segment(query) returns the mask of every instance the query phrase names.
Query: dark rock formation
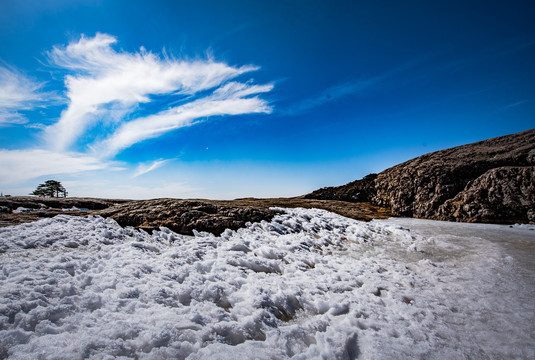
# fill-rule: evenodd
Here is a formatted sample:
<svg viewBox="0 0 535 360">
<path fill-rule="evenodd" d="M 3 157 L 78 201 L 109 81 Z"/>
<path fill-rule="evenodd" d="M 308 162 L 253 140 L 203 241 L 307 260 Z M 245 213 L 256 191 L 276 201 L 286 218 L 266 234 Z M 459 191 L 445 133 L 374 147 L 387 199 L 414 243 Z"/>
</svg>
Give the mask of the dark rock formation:
<svg viewBox="0 0 535 360">
<path fill-rule="evenodd" d="M 53 198 L 26 196 L 14 196 L 12 197 L 0 197 L 0 227 L 13 225 L 17 225 L 22 223 L 35 221 L 41 218 L 53 217 L 60 214 L 65 214 L 81 216 L 89 215 L 114 205 L 128 200 L 97 199 L 95 198 Z M 14 211 L 20 208 L 25 208 L 23 212 L 18 213 Z M 77 210 L 72 208 L 82 209 L 84 210 Z"/>
<path fill-rule="evenodd" d="M 535 129 L 527 131 L 435 152 L 410 160 L 379 173 L 372 183 L 366 178 L 340 187 L 323 189 L 306 196 L 310 198 L 343 198 L 347 201 L 357 201 L 363 187 L 374 204 L 390 208 L 395 215 L 424 218 L 473 222 L 492 222 L 496 223 L 535 222 L 534 176 L 535 158 Z"/>
<path fill-rule="evenodd" d="M 505 219 L 511 223 L 535 222 L 535 167 L 501 167 L 488 171 L 466 186 L 465 189 L 439 207 L 437 218 L 445 220 L 454 220 L 501 223 Z"/>
<path fill-rule="evenodd" d="M 218 235 L 226 229 L 236 230 L 245 226 L 248 222 L 252 223 L 264 220 L 270 221 L 277 212 L 270 209 L 274 207 L 289 207 L 318 208 L 334 212 L 344 216 L 360 220 L 368 221 L 375 218 L 387 218 L 392 215 L 388 210 L 368 203 L 350 204 L 346 202 L 338 201 L 309 200 L 298 197 L 296 198 L 281 198 L 263 199 L 249 198 L 224 201 L 212 200 L 197 200 L 163 199 L 132 201 L 100 211 L 95 214 L 115 219 L 121 226 L 132 226 L 148 230 L 158 229 L 160 226 L 164 226 L 176 232 L 187 235 L 191 235 L 193 230 L 209 232 Z"/>
<path fill-rule="evenodd" d="M 108 208 L 118 202 L 123 202 L 126 200 L 110 200 L 90 198 L 52 198 L 42 197 L 24 196 L 22 197 L 0 197 L 0 206 L 6 207 L 12 211 L 20 207 L 32 209 L 56 209 L 61 211 L 61 209 L 74 207 L 82 209 L 97 210 Z"/>
<path fill-rule="evenodd" d="M 378 174 L 370 174 L 360 180 L 357 180 L 342 186 L 334 187 L 326 187 L 315 191 L 303 197 L 309 199 L 328 200 L 333 200 L 353 202 L 371 202 L 375 194 L 375 180 Z"/>
<path fill-rule="evenodd" d="M 234 206 L 215 201 L 201 200 L 156 199 L 149 200 L 134 201 L 118 205 L 98 213 L 105 217 L 110 217 L 117 221 L 121 226 L 131 226 L 148 230 L 158 229 L 161 225 L 176 232 L 188 235 L 194 234 L 192 230 L 209 232 L 218 235 L 226 229 L 237 229 L 245 226 L 247 222 L 259 222 L 263 220 L 270 220 L 276 213 L 275 211 L 247 206 Z"/>
</svg>

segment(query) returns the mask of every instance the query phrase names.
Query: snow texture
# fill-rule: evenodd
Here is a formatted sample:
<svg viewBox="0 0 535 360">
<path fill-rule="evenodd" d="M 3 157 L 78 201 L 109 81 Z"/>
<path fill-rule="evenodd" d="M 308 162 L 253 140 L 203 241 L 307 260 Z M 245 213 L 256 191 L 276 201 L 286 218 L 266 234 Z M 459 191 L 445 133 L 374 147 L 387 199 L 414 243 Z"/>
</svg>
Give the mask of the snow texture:
<svg viewBox="0 0 535 360">
<path fill-rule="evenodd" d="M 86 208 L 79 208 L 74 206 L 70 208 L 62 208 L 62 211 L 66 212 L 69 211 L 87 211 L 90 209 Z"/>
<path fill-rule="evenodd" d="M 42 207 L 38 209 L 32 208 L 18 207 L 17 209 L 13 210 L 13 213 L 17 214 L 20 213 L 27 213 L 37 211 L 46 210 L 46 207 L 43 207 L 42 205 Z"/>
<path fill-rule="evenodd" d="M 402 359 L 535 358 L 533 283 L 535 273 L 532 259 L 523 257 L 515 246 L 519 244 L 532 252 L 535 242 L 535 231 L 530 227 L 478 226 L 405 219 L 394 219 L 363 223 L 321 210 L 278 209 L 284 211 L 270 222 L 255 223 L 237 231 L 228 230 L 218 237 L 205 233 L 183 236 L 164 228 L 151 234 L 131 228 L 121 228 L 114 220 L 97 217 L 82 218 L 62 215 L 32 223 L 0 229 L 0 358 L 19 359 L 110 359 L 114 358 L 169 359 Z M 510 247 L 480 237 L 486 233 L 508 237 Z"/>
</svg>

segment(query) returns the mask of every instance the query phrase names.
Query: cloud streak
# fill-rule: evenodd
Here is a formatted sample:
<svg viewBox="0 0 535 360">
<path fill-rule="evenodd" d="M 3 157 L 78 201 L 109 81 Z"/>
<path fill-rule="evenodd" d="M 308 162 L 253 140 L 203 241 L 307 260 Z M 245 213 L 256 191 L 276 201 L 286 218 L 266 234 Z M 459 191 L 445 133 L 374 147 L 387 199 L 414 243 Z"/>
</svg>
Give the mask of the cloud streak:
<svg viewBox="0 0 535 360">
<path fill-rule="evenodd" d="M 12 68 L 0 66 L 0 126 L 15 124 L 23 124 L 29 121 L 19 112 L 32 109 L 44 101 L 45 94 L 40 91 L 44 83 L 35 82 L 20 72 Z"/>
<path fill-rule="evenodd" d="M 164 165 L 168 160 L 158 160 L 148 164 L 139 164 L 133 176 L 134 178 L 143 175 L 152 171 Z"/>
<path fill-rule="evenodd" d="M 400 65 L 378 75 L 371 77 L 353 80 L 331 86 L 316 95 L 303 100 L 294 104 L 287 109 L 279 111 L 284 115 L 293 115 L 307 112 L 328 102 L 334 101 L 341 98 L 355 94 L 359 94 L 383 84 L 395 77 L 437 56 L 435 53 L 429 53 Z"/>
<path fill-rule="evenodd" d="M 110 35 L 97 33 L 94 37 L 81 36 L 79 40 L 64 46 L 54 46 L 47 54 L 50 65 L 65 73 L 64 79 L 66 106 L 56 123 L 46 126 L 38 124 L 26 124 L 42 130 L 44 142 L 39 148 L 16 150 L 0 149 L 0 168 L 10 170 L 0 172 L 0 185 L 9 186 L 42 176 L 63 175 L 74 175 L 82 172 L 118 169 L 111 159 L 121 151 L 144 140 L 158 137 L 170 131 L 195 124 L 213 116 L 270 113 L 272 109 L 268 102 L 258 96 L 273 90 L 273 84 L 261 85 L 235 80 L 239 76 L 259 69 L 254 65 L 234 66 L 208 58 L 203 60 L 179 60 L 164 54 L 160 56 L 141 48 L 135 52 L 118 51 L 113 48 L 118 39 Z M 12 68 L 0 66 L 0 126 L 10 124 L 23 124 L 28 122 L 20 112 L 57 103 L 58 96 L 53 93 L 42 92 L 44 83 L 35 82 Z M 132 178 L 136 178 L 162 167 L 168 160 L 159 160 L 138 165 L 133 172 Z"/>
<path fill-rule="evenodd" d="M 271 91 L 272 85 L 257 86 L 231 82 L 216 90 L 210 96 L 149 116 L 124 123 L 116 132 L 100 144 L 95 147 L 97 153 L 109 157 L 134 144 L 147 139 L 157 137 L 167 132 L 183 127 L 192 125 L 196 119 L 213 116 L 234 115 L 256 113 L 270 113 L 271 109 L 267 102 L 257 97 L 245 97 L 252 95 Z"/>
<path fill-rule="evenodd" d="M 93 125 L 100 121 L 122 122 L 127 114 L 132 113 L 140 104 L 149 103 L 152 95 L 194 95 L 200 92 L 215 88 L 240 75 L 258 69 L 254 66 L 233 67 L 221 62 L 210 60 L 180 61 L 166 56 L 162 58 L 142 48 L 137 53 L 117 52 L 111 47 L 118 41 L 113 36 L 97 33 L 95 37 L 89 38 L 82 36 L 80 40 L 65 47 L 55 47 L 47 54 L 52 64 L 73 72 L 65 78 L 65 83 L 69 105 L 57 123 L 45 130 L 48 141 L 58 151 L 66 150 Z M 163 112 L 156 119 L 169 119 L 169 113 Z M 163 127 L 151 134 L 162 134 Z M 113 108 L 115 116 L 110 116 L 110 108 Z M 178 128 L 170 125 L 169 129 Z M 145 135 L 139 139 L 146 139 Z"/>
<path fill-rule="evenodd" d="M 114 164 L 110 162 L 106 162 L 94 157 L 77 153 L 61 153 L 42 149 L 8 150 L 0 149 L 0 169 L 9 169 L 9 171 L 0 171 L 0 184 L 14 184 L 40 176 L 48 175 L 67 174 L 72 174 L 80 172 L 107 169 L 113 168 Z"/>
</svg>

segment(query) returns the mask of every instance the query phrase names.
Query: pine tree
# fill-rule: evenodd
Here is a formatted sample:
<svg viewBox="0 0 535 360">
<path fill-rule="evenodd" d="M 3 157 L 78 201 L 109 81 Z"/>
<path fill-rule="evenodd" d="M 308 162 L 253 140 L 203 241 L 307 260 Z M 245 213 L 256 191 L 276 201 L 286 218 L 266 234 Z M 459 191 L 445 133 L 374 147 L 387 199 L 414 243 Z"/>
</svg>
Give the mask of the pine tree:
<svg viewBox="0 0 535 360">
<path fill-rule="evenodd" d="M 64 198 L 68 194 L 66 190 L 61 184 L 61 182 L 54 180 L 48 180 L 43 184 L 39 184 L 36 189 L 29 195 L 34 195 L 42 197 L 60 197 L 60 193 Z"/>
</svg>

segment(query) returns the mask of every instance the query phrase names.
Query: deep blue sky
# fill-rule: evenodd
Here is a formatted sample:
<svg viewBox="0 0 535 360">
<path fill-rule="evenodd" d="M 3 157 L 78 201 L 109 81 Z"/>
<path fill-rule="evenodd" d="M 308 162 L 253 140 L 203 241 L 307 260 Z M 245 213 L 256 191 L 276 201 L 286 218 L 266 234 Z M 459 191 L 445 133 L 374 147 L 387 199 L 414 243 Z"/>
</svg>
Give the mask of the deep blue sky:
<svg viewBox="0 0 535 360">
<path fill-rule="evenodd" d="M 528 1 L 102 1 L 32 1 L 0 0 L 0 64 L 2 71 L 0 105 L 0 188 L 4 193 L 25 194 L 50 177 L 62 181 L 72 195 L 146 198 L 163 196 L 229 198 L 248 196 L 296 196 L 323 186 L 342 184 L 428 152 L 534 128 L 535 116 L 535 5 Z M 230 72 L 248 65 L 256 67 L 185 94 L 179 86 L 152 91 L 143 79 L 156 75 L 125 70 L 126 84 L 140 80 L 144 99 L 137 102 L 117 95 L 91 103 L 95 106 L 83 114 L 87 127 L 75 134 L 66 129 L 77 122 L 75 104 L 87 104 L 85 92 L 75 93 L 68 84 L 69 77 L 85 77 L 84 86 L 114 75 L 123 55 L 134 62 L 148 52 L 159 63 L 220 64 Z M 256 101 L 252 110 L 217 112 L 192 118 L 171 130 L 131 140 L 122 146 L 109 145 L 129 129 L 129 140 L 135 136 L 126 124 L 142 119 L 143 130 L 153 126 L 151 115 L 166 115 L 165 111 L 182 111 L 184 105 L 212 98 L 221 88 L 239 83 L 249 89 L 258 85 L 266 88 L 238 97 Z M 79 64 L 89 49 L 68 51 L 84 41 L 109 40 L 98 57 L 115 63 L 84 68 Z M 88 90 L 90 98 L 109 87 L 105 81 L 99 91 Z M 155 76 L 165 84 L 165 71 Z M 134 85 L 125 85 L 120 94 L 127 92 Z M 58 125 L 63 118 L 72 125 Z"/>
</svg>

